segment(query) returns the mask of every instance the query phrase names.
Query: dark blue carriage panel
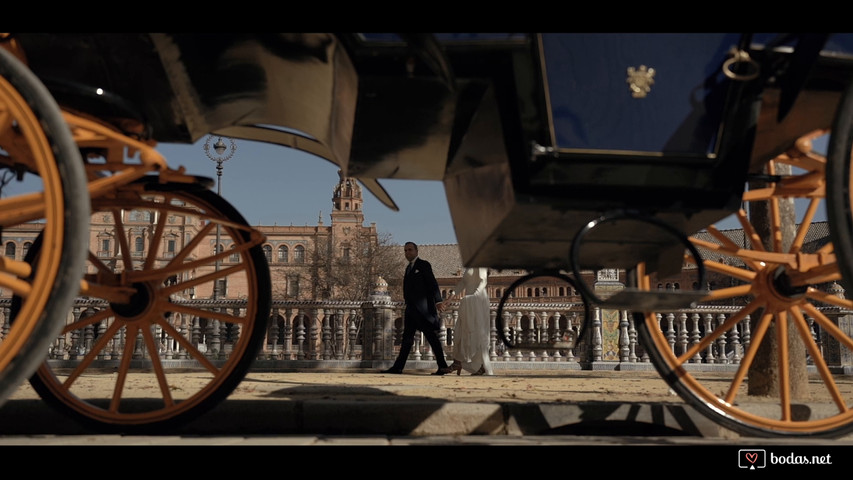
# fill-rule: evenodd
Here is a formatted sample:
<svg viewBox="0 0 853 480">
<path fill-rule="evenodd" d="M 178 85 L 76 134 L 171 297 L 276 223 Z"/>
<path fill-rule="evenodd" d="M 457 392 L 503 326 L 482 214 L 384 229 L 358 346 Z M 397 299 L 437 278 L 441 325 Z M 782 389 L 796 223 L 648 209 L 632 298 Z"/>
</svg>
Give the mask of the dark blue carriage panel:
<svg viewBox="0 0 853 480">
<path fill-rule="evenodd" d="M 719 131 L 728 80 L 721 72 L 728 53 L 740 38 L 738 34 L 602 34 L 593 33 L 568 34 L 545 34 L 541 36 L 544 74 L 547 84 L 553 146 L 563 150 L 686 154 L 706 157 L 715 153 L 715 144 Z"/>
</svg>

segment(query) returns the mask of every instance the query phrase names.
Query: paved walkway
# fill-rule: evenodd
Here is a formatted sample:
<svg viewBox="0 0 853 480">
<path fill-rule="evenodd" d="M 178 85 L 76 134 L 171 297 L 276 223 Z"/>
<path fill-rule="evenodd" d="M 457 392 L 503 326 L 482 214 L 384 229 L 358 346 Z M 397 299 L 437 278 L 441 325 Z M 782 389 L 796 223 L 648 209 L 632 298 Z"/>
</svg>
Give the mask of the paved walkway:
<svg viewBox="0 0 853 480">
<path fill-rule="evenodd" d="M 84 430 L 73 421 L 52 410 L 28 385 L 23 385 L 0 408 L 0 445 L 58 445 L 100 442 L 125 445 L 152 444 L 358 444 L 379 445 L 452 443 L 527 444 L 594 444 L 620 442 L 658 444 L 768 444 L 766 439 L 745 439 L 701 415 L 670 391 L 668 385 L 653 371 L 498 371 L 496 376 L 432 376 L 432 370 L 409 370 L 401 376 L 363 370 L 351 371 L 250 372 L 226 401 L 180 429 L 155 436 L 100 436 Z M 179 382 L 199 381 L 200 373 L 181 373 Z M 840 439 L 832 443 L 853 445 L 853 440 Z M 104 388 L 110 387 L 110 374 L 104 374 Z"/>
<path fill-rule="evenodd" d="M 429 370 L 409 370 L 399 375 L 360 370 L 352 371 L 250 372 L 225 402 L 181 429 L 179 433 L 196 435 L 249 434 L 377 434 L 414 436 L 449 435 L 544 435 L 557 433 L 592 434 L 644 433 L 673 434 L 717 438 L 730 433 L 693 411 L 678 397 L 670 392 L 667 384 L 654 372 L 538 370 L 532 371 L 497 371 L 495 376 L 448 375 L 434 377 Z M 4 434 L 72 434 L 81 432 L 77 424 L 54 413 L 26 383 L 0 409 L 0 428 Z M 180 373 L 179 385 L 201 381 L 202 373 Z M 111 389 L 111 374 L 104 376 L 103 388 Z"/>
</svg>

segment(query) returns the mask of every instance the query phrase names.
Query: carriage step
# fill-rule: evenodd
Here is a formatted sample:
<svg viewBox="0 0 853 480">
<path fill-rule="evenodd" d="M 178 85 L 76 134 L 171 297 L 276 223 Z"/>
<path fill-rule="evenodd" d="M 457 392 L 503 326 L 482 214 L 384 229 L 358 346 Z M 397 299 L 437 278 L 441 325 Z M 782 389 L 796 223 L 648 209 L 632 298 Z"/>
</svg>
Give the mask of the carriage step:
<svg viewBox="0 0 853 480">
<path fill-rule="evenodd" d="M 690 290 L 686 291 L 680 290 L 641 290 L 630 288 L 626 288 L 599 302 L 601 307 L 616 308 L 638 311 L 653 311 L 671 309 L 694 308 L 698 302 L 708 295 L 708 290 Z"/>
</svg>

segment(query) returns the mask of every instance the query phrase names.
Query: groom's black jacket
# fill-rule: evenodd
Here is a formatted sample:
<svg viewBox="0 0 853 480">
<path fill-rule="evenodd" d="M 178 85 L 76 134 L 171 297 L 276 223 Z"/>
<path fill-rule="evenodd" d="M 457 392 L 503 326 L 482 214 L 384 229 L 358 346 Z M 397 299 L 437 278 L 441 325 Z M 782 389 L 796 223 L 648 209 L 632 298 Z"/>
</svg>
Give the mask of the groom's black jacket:
<svg viewBox="0 0 853 480">
<path fill-rule="evenodd" d="M 437 314 L 436 303 L 443 301 L 430 262 L 417 258 L 410 272 L 404 276 L 404 299 L 406 303 L 406 316 L 416 320 L 425 328 L 430 327 L 435 330 L 440 329 L 440 321 Z"/>
</svg>

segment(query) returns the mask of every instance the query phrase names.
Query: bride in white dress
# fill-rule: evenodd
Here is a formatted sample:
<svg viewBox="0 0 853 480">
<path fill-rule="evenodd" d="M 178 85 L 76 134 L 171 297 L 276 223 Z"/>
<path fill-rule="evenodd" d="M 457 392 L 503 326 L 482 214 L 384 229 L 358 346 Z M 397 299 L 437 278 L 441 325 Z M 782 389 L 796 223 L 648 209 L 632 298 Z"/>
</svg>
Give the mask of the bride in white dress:
<svg viewBox="0 0 853 480">
<path fill-rule="evenodd" d="M 456 288 L 457 296 L 461 299 L 453 339 L 453 355 L 454 361 L 450 368 L 460 374 L 463 369 L 474 375 L 493 375 L 492 367 L 489 356 L 490 340 L 490 303 L 488 294 L 486 290 L 487 280 L 487 268 L 467 268 L 459 282 Z"/>
</svg>

